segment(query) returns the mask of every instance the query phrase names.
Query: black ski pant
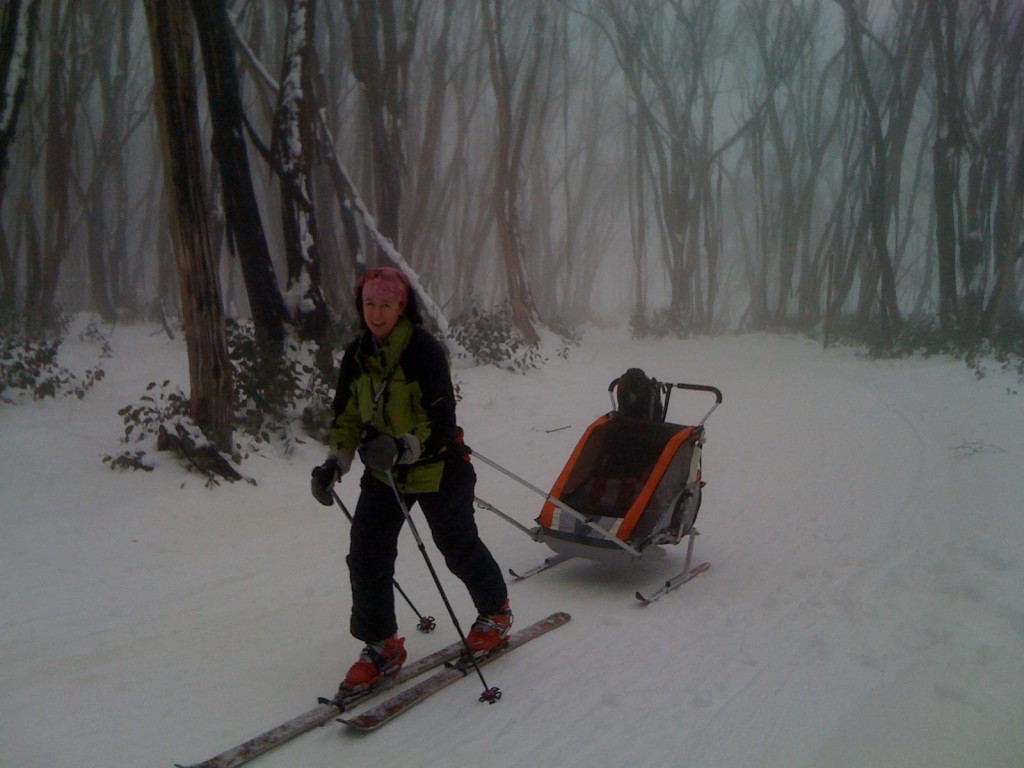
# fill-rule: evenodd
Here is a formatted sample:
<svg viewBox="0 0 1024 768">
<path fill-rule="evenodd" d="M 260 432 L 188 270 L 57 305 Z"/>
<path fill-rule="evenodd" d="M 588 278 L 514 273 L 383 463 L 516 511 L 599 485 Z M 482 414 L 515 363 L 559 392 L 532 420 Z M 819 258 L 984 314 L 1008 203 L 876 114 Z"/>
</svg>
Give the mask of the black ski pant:
<svg viewBox="0 0 1024 768">
<path fill-rule="evenodd" d="M 382 641 L 397 632 L 393 582 L 398 538 L 405 519 L 392 488 L 366 472 L 361 479 L 361 493 L 353 516 L 348 563 L 352 597 L 350 630 L 353 636 L 368 643 Z M 507 598 L 507 588 L 499 566 L 480 538 L 474 517 L 475 470 L 469 461 L 451 460 L 446 463 L 439 492 L 402 495 L 408 510 L 417 502 L 429 526 L 433 540 L 451 572 L 465 584 L 478 613 L 489 616 L 501 610 Z"/>
</svg>

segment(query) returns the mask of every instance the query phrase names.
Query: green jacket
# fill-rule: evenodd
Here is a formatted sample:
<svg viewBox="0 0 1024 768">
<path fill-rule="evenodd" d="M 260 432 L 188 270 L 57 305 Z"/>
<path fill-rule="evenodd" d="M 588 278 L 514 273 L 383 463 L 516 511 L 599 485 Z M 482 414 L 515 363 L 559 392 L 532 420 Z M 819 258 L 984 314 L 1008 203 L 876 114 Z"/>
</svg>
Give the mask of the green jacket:
<svg viewBox="0 0 1024 768">
<path fill-rule="evenodd" d="M 364 330 L 347 348 L 342 359 L 333 406 L 335 417 L 329 433 L 329 442 L 332 452 L 347 471 L 364 434 L 375 430 L 396 438 L 411 436 L 420 449 L 413 463 L 400 463 L 393 472 L 399 490 L 404 493 L 434 492 L 439 489 L 445 459 L 453 454 L 458 431 L 455 414 L 455 400 L 447 356 L 443 346 L 428 332 L 402 316 L 382 348 L 378 346 L 371 333 Z M 374 476 L 386 482 L 385 474 L 374 472 Z"/>
</svg>

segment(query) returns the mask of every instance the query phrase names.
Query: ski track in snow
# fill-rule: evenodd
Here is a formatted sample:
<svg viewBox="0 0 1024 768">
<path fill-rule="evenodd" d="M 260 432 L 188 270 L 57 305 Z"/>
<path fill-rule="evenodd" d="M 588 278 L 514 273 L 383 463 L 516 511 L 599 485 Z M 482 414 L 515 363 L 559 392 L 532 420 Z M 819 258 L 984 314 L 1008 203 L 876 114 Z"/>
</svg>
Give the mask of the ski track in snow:
<svg viewBox="0 0 1024 768">
<path fill-rule="evenodd" d="M 574 621 L 485 668 L 487 682 L 504 690 L 501 703 L 482 706 L 475 676 L 452 686 L 375 734 L 354 734 L 332 723 L 258 760 L 256 766 L 360 765 L 635 766 L 1017 766 L 1024 754 L 1024 522 L 1020 513 L 1023 399 L 1005 394 L 1014 377 L 993 372 L 980 382 L 960 363 L 947 360 L 873 361 L 803 339 L 753 335 L 713 339 L 633 341 L 619 332 L 591 330 L 580 348 L 524 376 L 489 368 L 459 369 L 460 415 L 470 446 L 542 488 L 549 488 L 588 424 L 611 407 L 606 384 L 633 365 L 662 380 L 713 384 L 724 391 L 724 403 L 709 419 L 695 562 L 711 560 L 711 569 L 652 606 L 642 607 L 631 596 L 680 569 L 686 547 L 670 548 L 664 558 L 614 565 L 572 561 L 509 588 L 520 627 L 559 609 L 572 613 Z M 159 765 L 198 762 L 300 713 L 334 688 L 361 645 L 347 634 L 347 524 L 337 509 L 323 509 L 308 497 L 308 470 L 322 459 L 322 447 L 302 443 L 289 458 L 269 449 L 241 467 L 259 483 L 208 490 L 164 456 L 153 473 L 110 473 L 99 460 L 118 449 L 118 407 L 138 400 L 149 380 L 186 382 L 183 347 L 145 328 L 120 328 L 113 334 L 114 358 L 103 363 L 107 376 L 84 399 L 0 406 L 0 766 Z M 437 632 L 423 637 L 400 596 L 396 605 L 411 655 L 419 656 L 456 637 L 409 532 L 403 532 L 397 577 L 418 608 L 438 618 Z M 551 553 L 487 511 L 476 513 L 482 534 L 503 567 L 526 568 Z M 529 526 L 540 510 L 542 498 L 477 461 L 478 495 Z M 695 422 L 710 406 L 710 396 L 675 390 L 669 420 Z M 464 629 L 472 620 L 471 604 L 427 541 Z M 94 365 L 95 348 L 68 341 L 68 365 Z M 345 478 L 338 492 L 351 509 L 359 492 L 354 478 Z"/>
</svg>

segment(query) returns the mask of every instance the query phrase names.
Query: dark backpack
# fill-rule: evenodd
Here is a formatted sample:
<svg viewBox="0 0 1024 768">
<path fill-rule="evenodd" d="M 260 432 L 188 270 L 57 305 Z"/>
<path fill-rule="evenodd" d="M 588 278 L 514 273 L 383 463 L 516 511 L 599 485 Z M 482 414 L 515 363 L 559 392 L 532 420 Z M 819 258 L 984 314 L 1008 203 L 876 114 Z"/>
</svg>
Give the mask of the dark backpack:
<svg viewBox="0 0 1024 768">
<path fill-rule="evenodd" d="M 662 397 L 662 385 L 639 368 L 631 368 L 611 383 L 608 391 L 615 390 L 616 413 L 618 416 L 653 421 L 664 421 L 665 413 Z"/>
</svg>

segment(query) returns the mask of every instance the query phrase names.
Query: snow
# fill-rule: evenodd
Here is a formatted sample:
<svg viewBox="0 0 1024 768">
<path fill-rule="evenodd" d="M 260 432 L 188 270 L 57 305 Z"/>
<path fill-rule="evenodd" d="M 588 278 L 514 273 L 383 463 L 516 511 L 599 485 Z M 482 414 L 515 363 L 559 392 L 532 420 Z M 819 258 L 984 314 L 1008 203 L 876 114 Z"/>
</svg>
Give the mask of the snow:
<svg viewBox="0 0 1024 768">
<path fill-rule="evenodd" d="M 715 384 L 725 401 L 709 420 L 696 556 L 712 569 L 650 607 L 641 607 L 632 595 L 680 569 L 685 547 L 670 548 L 663 559 L 616 565 L 573 561 L 509 588 L 519 626 L 558 610 L 571 612 L 572 622 L 483 670 L 504 697 L 492 707 L 479 703 L 480 681 L 467 678 L 373 735 L 352 734 L 333 722 L 257 760 L 257 766 L 361 765 L 390 766 L 821 766 L 1019 767 L 1024 759 L 1024 522 L 1021 512 L 1024 403 L 1016 376 L 992 368 L 983 379 L 951 359 L 876 361 L 800 338 L 752 335 L 705 339 L 632 341 L 622 332 L 589 330 L 581 347 L 525 375 L 484 367 L 459 369 L 460 415 L 470 445 L 538 486 L 550 487 L 586 426 L 609 408 L 607 382 L 634 365 L 663 380 Z M 84 398 L 0 405 L 0 764 L 6 766 L 165 765 L 197 763 L 310 708 L 319 694 L 330 694 L 361 646 L 346 633 L 349 596 L 344 560 L 349 526 L 337 508 L 322 508 L 308 494 L 309 469 L 322 459 L 324 448 L 308 441 L 289 456 L 268 449 L 241 468 L 259 484 L 236 483 L 211 490 L 164 455 L 152 473 L 114 473 L 101 464 L 124 430 L 115 410 L 138 399 L 149 381 L 188 382 L 184 346 L 143 326 L 114 330 L 106 375 Z M 399 619 L 414 656 L 455 640 L 455 632 L 407 530 L 403 535 L 397 578 L 418 607 L 439 619 L 434 635 L 418 635 L 411 612 L 399 601 Z M 481 532 L 503 567 L 526 568 L 551 552 L 493 514 L 479 511 Z M 527 524 L 540 512 L 540 497 L 478 462 L 478 495 Z M 670 417 L 696 421 L 710 405 L 705 394 L 675 392 Z M 473 618 L 469 599 L 428 544 L 464 628 Z M 96 363 L 90 343 L 68 340 L 64 364 L 78 370 Z M 347 476 L 338 492 L 353 507 L 358 484 Z"/>
</svg>

